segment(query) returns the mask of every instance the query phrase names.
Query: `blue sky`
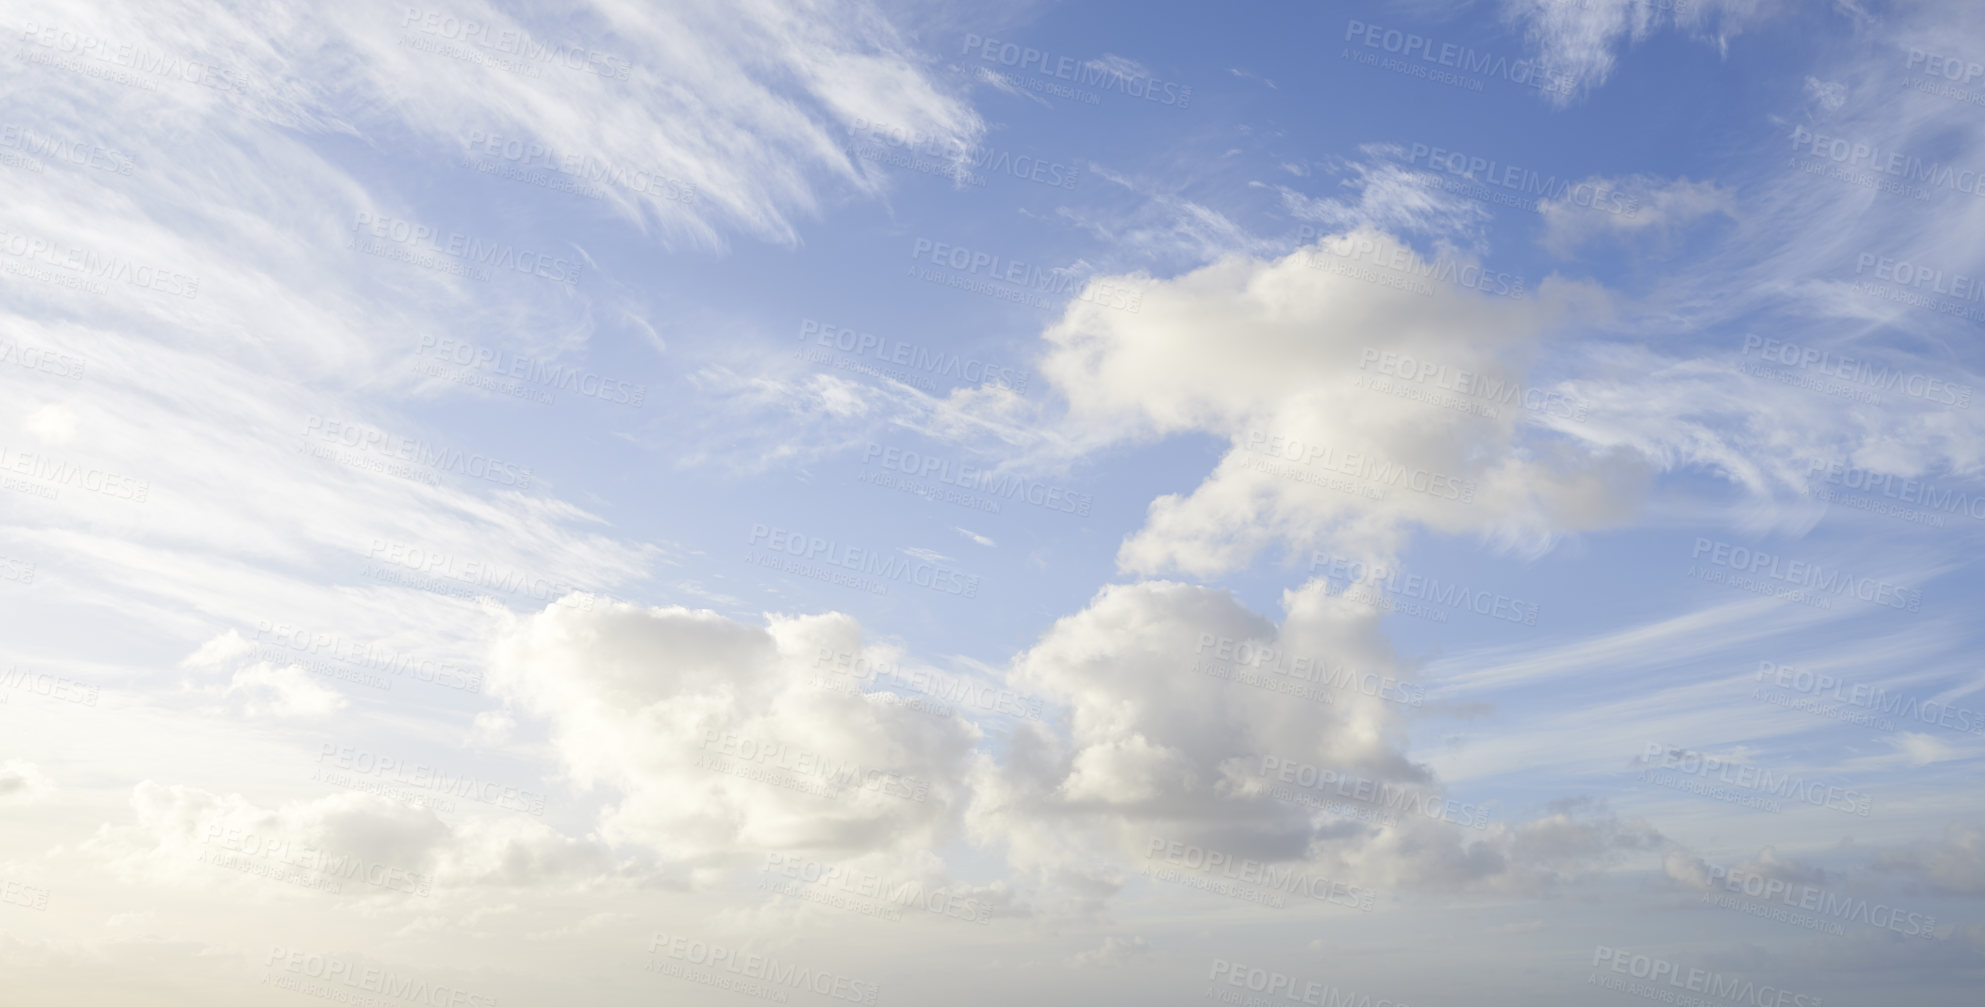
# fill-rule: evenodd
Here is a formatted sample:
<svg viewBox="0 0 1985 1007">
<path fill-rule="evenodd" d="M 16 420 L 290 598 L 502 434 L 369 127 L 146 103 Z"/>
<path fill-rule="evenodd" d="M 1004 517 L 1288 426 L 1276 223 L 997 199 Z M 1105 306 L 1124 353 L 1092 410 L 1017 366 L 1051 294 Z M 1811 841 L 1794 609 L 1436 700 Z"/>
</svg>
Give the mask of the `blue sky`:
<svg viewBox="0 0 1985 1007">
<path fill-rule="evenodd" d="M 28 1002 L 256 1003 L 339 992 L 415 1002 L 879 1002 L 1218 1002 L 1583 1003 L 1690 994 L 1732 1003 L 1969 1004 L 1981 978 L 1985 852 L 1976 800 L 1985 711 L 1973 563 L 1985 517 L 1979 364 L 1985 19 L 1959 4 L 1744 0 L 1406 0 L 1312 5 L 813 3 L 11 9 L 0 191 L 0 960 Z"/>
</svg>

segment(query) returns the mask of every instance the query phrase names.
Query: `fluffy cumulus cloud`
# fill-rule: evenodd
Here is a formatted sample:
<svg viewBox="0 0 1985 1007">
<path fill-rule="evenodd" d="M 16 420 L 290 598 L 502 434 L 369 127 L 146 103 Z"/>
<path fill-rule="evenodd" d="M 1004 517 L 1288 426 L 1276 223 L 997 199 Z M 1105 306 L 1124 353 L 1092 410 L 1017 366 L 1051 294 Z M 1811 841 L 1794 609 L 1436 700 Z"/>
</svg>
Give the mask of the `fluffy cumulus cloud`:
<svg viewBox="0 0 1985 1007">
<path fill-rule="evenodd" d="M 142 782 L 131 791 L 129 823 L 102 825 L 81 848 L 123 880 L 197 889 L 224 888 L 271 897 L 306 890 L 377 899 L 424 898 L 466 887 L 578 888 L 609 878 L 638 881 L 638 869 L 615 863 L 599 843 L 563 836 L 541 823 L 516 814 L 467 818 L 460 825 L 444 822 L 431 810 L 367 793 L 347 793 L 265 807 L 237 793 L 219 794 L 195 787 Z"/>
<path fill-rule="evenodd" d="M 1383 231 L 1362 227 L 1269 261 L 1237 256 L 1148 287 L 1136 314 L 1078 301 L 1044 334 L 1050 349 L 1040 368 L 1068 398 L 1068 423 L 1090 442 L 1136 441 L 1182 434 L 1208 434 L 1232 441 L 1232 450 L 1192 493 L 1160 496 L 1151 504 L 1145 526 L 1124 543 L 1118 560 L 1126 572 L 1210 576 L 1235 569 L 1275 542 L 1295 550 L 1331 549 L 1368 559 L 1389 557 L 1412 527 L 1483 536 L 1504 545 L 1538 548 L 1563 531 L 1605 526 L 1630 515 L 1645 473 L 1637 456 L 1590 449 L 1572 436 L 1540 436 L 1551 428 L 1577 431 L 1578 401 L 1574 388 L 1533 387 L 1532 364 L 1556 327 L 1606 310 L 1603 297 L 1583 286 L 1548 278 L 1523 298 L 1482 293 L 1485 273 L 1473 260 L 1425 259 Z"/>
<path fill-rule="evenodd" d="M 846 616 L 774 617 L 764 626 L 745 625 L 711 612 L 605 603 L 588 610 L 569 605 L 515 620 L 492 649 L 491 688 L 522 714 L 546 722 L 562 769 L 581 787 L 607 789 L 612 801 L 599 826 L 608 841 L 646 845 L 672 861 L 695 864 L 756 863 L 770 850 L 843 855 L 936 848 L 950 833 L 963 797 L 963 767 L 981 732 L 952 709 L 921 696 L 860 688 L 863 674 L 881 656 L 863 646 L 859 625 Z"/>
<path fill-rule="evenodd" d="M 1304 864 L 1366 886 L 1413 888 L 1436 884 L 1533 889 L 1582 873 L 1622 852 L 1652 848 L 1659 838 L 1644 822 L 1619 820 L 1601 808 L 1571 800 L 1523 822 L 1495 821 L 1495 810 L 1452 803 L 1428 769 L 1405 757 L 1405 713 L 1419 693 L 1378 627 L 1377 615 L 1314 583 L 1284 594 L 1285 619 L 1279 625 L 1245 609 L 1223 590 L 1156 581 L 1106 588 L 1081 612 L 1061 620 L 1014 664 L 1014 683 L 1065 704 L 1066 721 L 1017 732 L 1005 759 L 975 766 L 969 824 L 977 841 L 1000 846 L 1017 870 L 1070 883 L 1117 880 L 1096 862 L 1141 862 L 1180 843 L 1256 861 Z"/>
<path fill-rule="evenodd" d="M 1671 25 L 1726 51 L 1731 39 L 1780 10 L 1779 0 L 1502 0 L 1505 18 L 1523 28 L 1533 56 L 1541 63 L 1556 87 L 1544 91 L 1556 103 L 1563 105 L 1605 83 L 1617 65 L 1623 47 L 1642 42 L 1657 30 Z"/>
</svg>

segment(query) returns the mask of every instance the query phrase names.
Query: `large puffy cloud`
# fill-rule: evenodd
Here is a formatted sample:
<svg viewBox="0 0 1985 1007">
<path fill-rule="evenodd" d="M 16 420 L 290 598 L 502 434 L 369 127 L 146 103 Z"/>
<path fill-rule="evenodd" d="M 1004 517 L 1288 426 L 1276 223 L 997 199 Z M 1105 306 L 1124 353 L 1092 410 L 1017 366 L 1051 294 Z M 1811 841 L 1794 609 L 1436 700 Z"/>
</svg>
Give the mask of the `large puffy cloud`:
<svg viewBox="0 0 1985 1007">
<path fill-rule="evenodd" d="M 1068 398 L 1068 424 L 1093 444 L 1202 432 L 1233 440 L 1234 448 L 1195 492 L 1155 499 L 1146 526 L 1123 545 L 1118 562 L 1128 572 L 1212 576 L 1241 566 L 1271 542 L 1297 549 L 1326 547 L 1366 559 L 1389 558 L 1413 525 L 1453 534 L 1476 533 L 1507 545 L 1540 548 L 1561 531 L 1603 526 L 1625 518 L 1636 501 L 1645 466 L 1633 455 L 1586 450 L 1575 438 L 1527 437 L 1540 426 L 1576 431 L 1576 389 L 1534 385 L 1532 365 L 1551 330 L 1604 312 L 1603 298 L 1593 289 L 1550 278 L 1524 298 L 1491 296 L 1445 280 L 1482 282 L 1473 260 L 1425 260 L 1381 230 L 1361 228 L 1268 262 L 1239 255 L 1145 289 L 1141 312 L 1129 313 L 1078 300 L 1045 334 L 1050 349 L 1040 368 Z M 1444 390 L 1462 382 L 1473 394 Z"/>
<path fill-rule="evenodd" d="M 1120 883 L 1120 876 L 1099 861 L 1146 860 L 1153 839 L 1188 843 L 1266 862 L 1302 862 L 1369 886 L 1537 889 L 1658 841 L 1651 828 L 1579 801 L 1562 802 L 1531 821 L 1492 824 L 1474 833 L 1437 814 L 1341 815 L 1321 804 L 1398 810 L 1445 797 L 1430 771 L 1406 758 L 1401 698 L 1411 701 L 1410 677 L 1379 630 L 1377 615 L 1334 594 L 1321 581 L 1284 593 L 1285 618 L 1279 625 L 1247 610 L 1223 591 L 1168 581 L 1105 587 L 1081 613 L 1063 618 L 1014 664 L 1014 682 L 1067 704 L 1066 723 L 1017 732 L 1003 761 L 978 760 L 968 823 L 978 841 L 1002 845 L 1016 869 L 1071 885 Z M 1305 783 L 1328 770 L 1351 785 L 1343 792 L 1282 784 L 1263 758 L 1313 768 Z M 1316 686 L 1329 703 L 1299 698 L 1286 691 L 1299 684 Z M 1307 681 L 1300 661 L 1316 660 L 1327 680 Z M 1238 680 L 1246 672 L 1282 687 L 1276 692 Z M 1376 790 L 1381 785 L 1409 798 L 1392 804 Z M 1318 799 L 1309 805 L 1287 799 L 1292 790 Z"/>
<path fill-rule="evenodd" d="M 883 691 L 860 691 L 848 677 L 837 678 L 835 655 L 875 655 L 863 647 L 859 625 L 842 615 L 771 619 L 765 627 L 748 626 L 707 611 L 611 603 L 588 610 L 560 605 L 513 622 L 491 654 L 491 689 L 526 714 L 545 719 L 560 763 L 577 784 L 608 788 L 619 796 L 599 825 L 608 841 L 645 844 L 672 860 L 701 865 L 750 862 L 768 851 L 812 851 L 843 856 L 940 847 L 961 802 L 963 767 L 981 732 L 954 711 Z"/>
</svg>

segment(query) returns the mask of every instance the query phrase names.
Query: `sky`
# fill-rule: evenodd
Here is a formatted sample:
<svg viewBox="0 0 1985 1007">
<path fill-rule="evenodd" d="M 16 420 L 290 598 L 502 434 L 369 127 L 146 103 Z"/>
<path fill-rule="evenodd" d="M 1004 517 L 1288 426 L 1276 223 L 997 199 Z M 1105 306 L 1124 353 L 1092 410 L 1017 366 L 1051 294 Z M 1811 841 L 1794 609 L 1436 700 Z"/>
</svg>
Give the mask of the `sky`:
<svg viewBox="0 0 1985 1007">
<path fill-rule="evenodd" d="M 1329 0 L 1318 4 L 789 2 L 338 4 L 0 2 L 0 974 L 8 1004 L 275 1005 L 801 1004 L 1974 1005 L 1985 976 L 1985 677 L 1976 565 L 1985 536 L 1985 214 L 1985 7 L 1871 0 Z"/>
</svg>

